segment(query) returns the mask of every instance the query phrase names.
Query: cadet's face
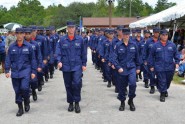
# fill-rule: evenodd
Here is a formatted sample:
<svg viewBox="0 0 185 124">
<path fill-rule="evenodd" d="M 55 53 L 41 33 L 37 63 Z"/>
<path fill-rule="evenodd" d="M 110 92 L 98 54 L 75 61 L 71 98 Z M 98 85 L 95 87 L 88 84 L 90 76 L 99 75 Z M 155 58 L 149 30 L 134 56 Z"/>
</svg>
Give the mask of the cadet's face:
<svg viewBox="0 0 185 124">
<path fill-rule="evenodd" d="M 137 37 L 138 35 L 140 38 L 141 34 L 142 33 L 137 33 Z"/>
<path fill-rule="evenodd" d="M 18 32 L 16 33 L 17 41 L 23 41 L 24 39 L 25 34 L 20 32 Z"/>
<path fill-rule="evenodd" d="M 123 34 L 123 39 L 125 40 L 129 40 L 130 36 L 130 34 Z"/>
<path fill-rule="evenodd" d="M 159 32 L 154 32 L 154 37 L 157 38 L 159 37 Z"/>
<path fill-rule="evenodd" d="M 161 34 L 160 37 L 162 41 L 167 41 L 168 39 L 168 34 Z"/>
<path fill-rule="evenodd" d="M 26 40 L 30 40 L 31 38 L 31 33 L 25 33 L 25 38 Z"/>
<path fill-rule="evenodd" d="M 32 31 L 31 35 L 34 37 L 37 35 L 37 31 Z"/>
<path fill-rule="evenodd" d="M 150 33 L 145 33 L 145 37 L 148 38 L 150 37 Z"/>
<path fill-rule="evenodd" d="M 68 33 L 68 34 L 73 35 L 74 35 L 75 31 L 75 26 L 69 26 L 67 27 Z"/>
<path fill-rule="evenodd" d="M 110 35 L 109 33 L 109 38 L 112 39 L 113 39 L 114 35 L 112 32 Z"/>
<path fill-rule="evenodd" d="M 117 30 L 117 32 L 119 36 L 122 35 L 122 30 Z"/>
</svg>

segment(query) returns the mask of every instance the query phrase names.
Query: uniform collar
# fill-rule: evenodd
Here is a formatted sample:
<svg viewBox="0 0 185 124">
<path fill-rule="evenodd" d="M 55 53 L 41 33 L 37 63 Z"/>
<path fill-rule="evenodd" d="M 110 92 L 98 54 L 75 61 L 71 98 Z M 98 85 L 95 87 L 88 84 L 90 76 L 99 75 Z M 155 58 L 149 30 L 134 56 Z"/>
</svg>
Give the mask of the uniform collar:
<svg viewBox="0 0 185 124">
<path fill-rule="evenodd" d="M 74 39 L 72 40 L 74 40 L 78 39 L 76 34 L 74 34 Z M 68 36 L 68 33 L 65 37 L 65 39 L 70 40 Z"/>
</svg>

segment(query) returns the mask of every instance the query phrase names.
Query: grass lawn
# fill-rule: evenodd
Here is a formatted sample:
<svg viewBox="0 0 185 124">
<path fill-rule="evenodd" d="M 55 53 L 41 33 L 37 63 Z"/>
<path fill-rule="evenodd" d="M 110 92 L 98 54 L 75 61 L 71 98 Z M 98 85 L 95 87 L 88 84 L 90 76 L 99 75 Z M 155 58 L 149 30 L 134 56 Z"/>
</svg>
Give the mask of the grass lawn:
<svg viewBox="0 0 185 124">
<path fill-rule="evenodd" d="M 185 86 L 185 83 L 180 82 L 185 79 L 185 78 L 181 77 L 179 77 L 176 73 L 173 78 L 173 83 L 178 84 L 184 84 Z"/>
</svg>

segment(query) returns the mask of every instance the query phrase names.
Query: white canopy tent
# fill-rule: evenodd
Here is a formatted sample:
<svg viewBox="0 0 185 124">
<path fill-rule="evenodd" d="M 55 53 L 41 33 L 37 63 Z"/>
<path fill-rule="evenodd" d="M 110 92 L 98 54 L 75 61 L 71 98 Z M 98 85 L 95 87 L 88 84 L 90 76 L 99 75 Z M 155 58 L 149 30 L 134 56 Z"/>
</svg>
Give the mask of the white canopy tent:
<svg viewBox="0 0 185 124">
<path fill-rule="evenodd" d="M 138 21 L 130 24 L 129 27 L 132 28 L 140 28 L 138 27 L 143 28 L 148 26 L 152 26 L 154 25 L 166 23 L 168 22 L 168 23 L 175 20 L 182 19 L 182 18 L 185 19 L 184 16 L 185 18 L 185 2 L 184 2 L 181 4 L 177 5 L 165 10 L 158 13 L 150 16 L 141 20 Z"/>
</svg>

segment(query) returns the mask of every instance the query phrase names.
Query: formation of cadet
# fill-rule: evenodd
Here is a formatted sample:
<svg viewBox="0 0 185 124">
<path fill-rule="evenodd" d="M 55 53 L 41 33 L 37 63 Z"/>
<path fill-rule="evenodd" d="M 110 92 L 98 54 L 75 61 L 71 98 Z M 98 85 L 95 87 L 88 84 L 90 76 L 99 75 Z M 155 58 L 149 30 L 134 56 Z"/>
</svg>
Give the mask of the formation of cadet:
<svg viewBox="0 0 185 124">
<path fill-rule="evenodd" d="M 125 107 L 125 101 L 128 94 L 129 99 L 128 102 L 131 112 L 136 110 L 133 100 L 136 96 L 136 89 L 137 85 L 136 82 L 143 79 L 145 89 L 146 88 L 151 88 L 149 92 L 151 94 L 155 94 L 155 86 L 160 93 L 160 101 L 163 102 L 165 101 L 165 97 L 169 97 L 168 96 L 167 88 L 168 90 L 174 74 L 175 68 L 178 68 L 179 58 L 176 47 L 174 43 L 168 40 L 168 31 L 164 29 L 164 31 L 157 27 L 153 28 L 153 36 L 148 29 L 143 31 L 144 37 L 141 36 L 141 29 L 133 29 L 131 30 L 122 26 L 118 26 L 116 30 L 112 29 L 98 29 L 92 30 L 92 34 L 89 41 L 88 45 L 91 50 L 92 54 L 92 61 L 94 66 L 95 64 L 95 69 L 100 70 L 104 82 L 108 82 L 107 87 L 111 87 L 112 84 L 115 85 L 115 92 L 119 94 L 117 98 L 122 102 L 119 108 L 120 111 L 124 111 Z M 127 92 L 127 86 L 129 90 Z"/>
<path fill-rule="evenodd" d="M 45 81 L 47 82 L 49 78 L 49 76 L 48 72 L 50 72 L 50 76 L 51 80 L 53 78 L 54 70 L 54 66 L 56 67 L 57 66 L 56 59 L 56 55 L 54 51 L 56 50 L 56 45 L 59 39 L 59 37 L 55 32 L 55 31 L 54 27 L 49 27 L 45 30 L 47 30 L 46 35 L 42 32 L 44 32 L 44 27 L 30 26 L 29 27 L 17 28 L 16 30 L 16 34 L 17 40 L 12 43 L 9 47 L 6 57 L 5 64 L 5 68 L 6 76 L 7 78 L 11 77 L 12 78 L 12 82 L 13 88 L 15 92 L 15 101 L 17 105 L 18 103 L 18 111 L 16 115 L 21 117 L 24 112 L 28 112 L 30 109 L 30 91 L 31 93 L 35 102 L 37 100 L 37 96 L 36 89 L 38 89 L 38 91 L 42 91 L 42 85 L 44 85 L 44 80 L 43 76 L 45 77 Z M 23 101 L 24 103 L 24 110 L 23 107 Z"/>
<path fill-rule="evenodd" d="M 67 21 L 67 35 L 60 37 L 55 32 L 55 28 L 51 26 L 44 29 L 44 27 L 31 26 L 22 28 L 17 28 L 16 31 L 17 40 L 12 44 L 10 46 L 7 53 L 5 64 L 5 70 L 7 78 L 11 77 L 14 90 L 16 95 L 15 100 L 16 104 L 18 104 L 18 109 L 17 116 L 21 116 L 24 112 L 28 112 L 30 109 L 30 89 L 35 102 L 37 99 L 37 94 L 36 90 L 41 91 L 44 83 L 53 78 L 54 72 L 57 68 L 62 71 L 67 97 L 67 103 L 69 103 L 68 111 L 71 112 L 75 110 L 76 114 L 81 112 L 80 106 L 83 71 L 86 71 L 87 56 L 88 46 L 91 50 L 92 58 L 92 62 L 96 69 L 99 70 L 102 75 L 103 82 L 107 82 L 107 87 L 110 88 L 113 84 L 115 87 L 115 93 L 119 93 L 117 97 L 121 104 L 119 108 L 120 112 L 125 110 L 125 102 L 128 95 L 128 104 L 130 107 L 130 111 L 135 111 L 134 99 L 136 96 L 136 89 L 138 81 L 143 79 L 145 89 L 150 87 L 150 94 L 155 94 L 155 86 L 160 93 L 160 101 L 165 103 L 165 97 L 168 97 L 168 90 L 174 74 L 175 68 L 178 68 L 179 58 L 175 44 L 168 40 L 168 31 L 164 29 L 154 28 L 152 37 L 149 30 L 144 30 L 144 37 L 141 36 L 141 29 L 135 29 L 131 30 L 120 25 L 115 29 L 102 29 L 95 28 L 94 30 L 90 30 L 88 36 L 83 31 L 80 35 L 73 21 Z M 23 108 L 23 102 L 24 104 L 24 111 Z"/>
</svg>

